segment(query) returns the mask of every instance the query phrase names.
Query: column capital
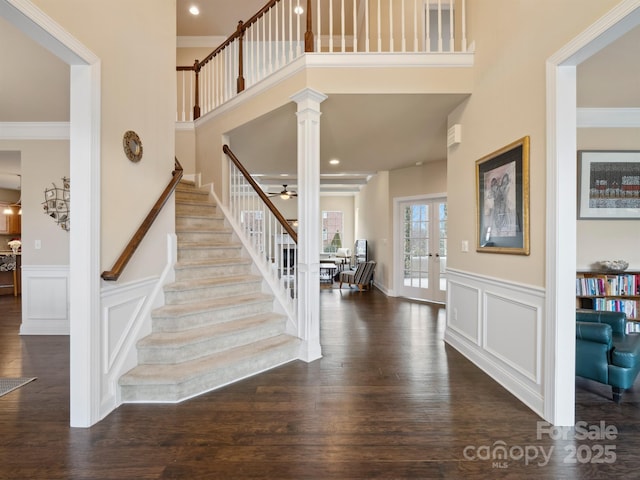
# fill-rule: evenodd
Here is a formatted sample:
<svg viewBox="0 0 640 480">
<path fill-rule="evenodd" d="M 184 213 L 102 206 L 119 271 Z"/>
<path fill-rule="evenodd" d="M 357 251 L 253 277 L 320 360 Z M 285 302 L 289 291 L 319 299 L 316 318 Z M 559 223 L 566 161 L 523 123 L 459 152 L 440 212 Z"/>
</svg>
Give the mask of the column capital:
<svg viewBox="0 0 640 480">
<path fill-rule="evenodd" d="M 319 106 L 322 102 L 328 98 L 328 96 L 311 88 L 306 88 L 291 96 L 291 100 L 292 100 L 298 104 L 298 111 L 302 110 L 307 109 L 319 110 Z"/>
</svg>

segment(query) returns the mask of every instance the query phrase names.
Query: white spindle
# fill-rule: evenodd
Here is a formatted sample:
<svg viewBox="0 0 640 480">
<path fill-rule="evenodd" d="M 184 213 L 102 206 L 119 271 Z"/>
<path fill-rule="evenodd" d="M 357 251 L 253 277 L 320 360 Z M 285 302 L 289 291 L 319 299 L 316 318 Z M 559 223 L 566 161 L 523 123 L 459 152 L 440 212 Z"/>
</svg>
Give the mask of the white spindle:
<svg viewBox="0 0 640 480">
<path fill-rule="evenodd" d="M 365 52 L 369 53 L 370 49 L 370 39 L 369 24 L 370 20 L 369 11 L 369 0 L 364 0 L 365 2 Z"/>
<path fill-rule="evenodd" d="M 353 34 L 352 38 L 353 38 L 352 42 L 353 46 L 353 51 L 355 54 L 358 50 L 358 46 L 357 23 L 357 0 L 353 0 L 352 4 L 353 6 L 353 13 L 352 11 L 353 19 Z"/>
<path fill-rule="evenodd" d="M 346 49 L 346 42 L 345 21 L 345 4 L 344 0 L 341 0 L 341 52 L 345 53 Z"/>
<path fill-rule="evenodd" d="M 276 69 L 280 70 L 281 66 L 281 61 L 284 66 L 284 60 L 281 55 L 280 49 L 284 41 L 284 36 L 281 31 L 280 26 L 280 18 L 279 14 L 282 9 L 282 3 L 277 3 L 274 7 L 274 13 L 276 26 L 275 30 L 276 30 L 275 34 L 276 42 L 274 46 L 276 59 Z"/>
<path fill-rule="evenodd" d="M 393 14 L 393 2 L 389 0 L 389 39 L 390 37 L 389 46 L 389 50 L 392 54 L 395 50 L 394 49 L 394 35 Z"/>
<path fill-rule="evenodd" d="M 401 0 L 401 24 L 402 46 L 402 53 L 406 52 L 406 42 L 405 21 L 405 0 Z"/>
<path fill-rule="evenodd" d="M 430 17 L 431 15 L 430 6 L 428 2 L 425 6 L 426 10 L 426 35 L 425 33 L 426 38 L 425 40 L 426 46 L 425 51 L 427 52 L 431 52 L 431 21 Z"/>
<path fill-rule="evenodd" d="M 266 78 L 267 66 L 267 59 L 266 48 L 267 44 L 266 37 L 266 23 L 263 15 L 258 21 L 261 25 L 262 37 L 262 66 L 260 79 Z"/>
<path fill-rule="evenodd" d="M 449 51 L 452 52 L 454 51 L 454 0 L 450 0 L 449 11 L 449 24 L 450 32 L 449 47 Z"/>
<path fill-rule="evenodd" d="M 272 16 L 273 10 L 269 8 L 269 11 L 264 15 L 268 15 L 268 61 L 269 67 L 268 69 L 269 73 L 273 73 L 273 66 L 272 49 L 273 45 L 272 24 Z"/>
<path fill-rule="evenodd" d="M 321 48 L 322 42 L 321 43 L 322 31 L 321 27 L 322 25 L 322 14 L 321 3 L 323 2 L 317 1 L 317 10 L 316 14 L 317 24 L 316 42 L 316 47 L 315 52 L 321 52 Z"/>
<path fill-rule="evenodd" d="M 181 76 L 183 78 L 181 79 L 182 85 L 182 93 L 181 98 L 182 96 L 181 117 L 178 113 L 177 117 L 177 120 L 181 118 L 181 122 L 186 120 L 186 100 L 185 96 L 186 86 L 186 75 L 184 69 Z"/>
<path fill-rule="evenodd" d="M 296 50 L 296 58 L 300 56 L 302 54 L 301 25 L 301 15 L 295 14 L 296 20 L 296 33 L 297 31 L 296 40 L 297 47 Z M 297 6 L 299 6 L 299 0 L 297 2 Z"/>
<path fill-rule="evenodd" d="M 189 118 L 192 122 L 194 120 L 193 113 L 193 107 L 195 103 L 195 72 L 191 74 L 190 73 L 189 90 L 189 97 L 190 99 L 188 109 L 189 107 Z"/>
<path fill-rule="evenodd" d="M 467 49 L 466 26 L 466 0 L 462 0 L 462 34 L 461 51 L 466 53 Z"/>
<path fill-rule="evenodd" d="M 290 2 L 293 0 L 289 0 L 289 34 L 287 37 L 289 40 L 289 60 L 290 62 L 293 58 L 293 4 Z"/>
<path fill-rule="evenodd" d="M 414 37 L 414 52 L 418 52 L 419 51 L 418 36 L 418 7 L 417 0 L 414 0 L 414 13 L 413 17 L 414 23 L 413 21 Z"/>
<path fill-rule="evenodd" d="M 377 51 L 379 54 L 382 50 L 382 46 L 381 25 L 381 2 L 382 1 L 378 0 L 377 17 L 377 25 L 378 29 L 377 34 Z"/>
<path fill-rule="evenodd" d="M 443 50 L 443 45 L 442 24 L 442 0 L 438 0 L 438 52 L 442 52 Z"/>
<path fill-rule="evenodd" d="M 333 49 L 333 0 L 329 0 L 329 51 L 331 54 L 334 50 Z"/>
</svg>

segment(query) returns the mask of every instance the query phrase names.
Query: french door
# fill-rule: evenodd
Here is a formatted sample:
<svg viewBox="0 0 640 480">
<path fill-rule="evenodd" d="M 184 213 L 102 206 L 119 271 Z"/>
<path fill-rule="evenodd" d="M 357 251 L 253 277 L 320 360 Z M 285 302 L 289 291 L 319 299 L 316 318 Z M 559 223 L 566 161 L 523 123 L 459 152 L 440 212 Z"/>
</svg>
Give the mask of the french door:
<svg viewBox="0 0 640 480">
<path fill-rule="evenodd" d="M 444 302 L 446 298 L 446 281 L 445 277 L 447 248 L 447 205 L 445 197 L 402 200 L 398 203 L 396 226 L 396 237 L 399 241 L 396 245 L 396 283 L 399 296 L 439 302 Z"/>
</svg>

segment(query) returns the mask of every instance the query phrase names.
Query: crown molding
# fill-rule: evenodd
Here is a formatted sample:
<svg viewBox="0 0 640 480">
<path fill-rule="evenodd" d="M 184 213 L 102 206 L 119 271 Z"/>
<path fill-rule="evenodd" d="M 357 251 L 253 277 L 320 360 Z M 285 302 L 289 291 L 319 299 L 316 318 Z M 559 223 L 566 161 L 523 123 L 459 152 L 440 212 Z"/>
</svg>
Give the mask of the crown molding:
<svg viewBox="0 0 640 480">
<path fill-rule="evenodd" d="M 0 122 L 0 140 L 69 140 L 70 136 L 70 122 Z"/>
<path fill-rule="evenodd" d="M 640 108 L 577 108 L 577 128 L 640 128 Z"/>
</svg>

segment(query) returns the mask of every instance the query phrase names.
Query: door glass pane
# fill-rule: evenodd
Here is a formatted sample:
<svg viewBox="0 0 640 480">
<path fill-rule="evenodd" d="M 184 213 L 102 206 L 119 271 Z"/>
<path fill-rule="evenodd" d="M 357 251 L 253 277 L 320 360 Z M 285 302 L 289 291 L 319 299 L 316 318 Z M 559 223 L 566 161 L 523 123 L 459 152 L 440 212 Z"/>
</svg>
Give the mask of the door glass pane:
<svg viewBox="0 0 640 480">
<path fill-rule="evenodd" d="M 439 219 L 439 227 L 438 231 L 439 235 L 439 288 L 442 292 L 446 290 L 446 280 L 445 276 L 447 253 L 447 203 L 438 203 Z"/>
<path fill-rule="evenodd" d="M 403 213 L 404 225 L 403 229 L 404 237 L 403 241 L 404 247 L 404 285 L 417 288 L 428 288 L 429 262 L 429 209 L 427 205 L 409 205 L 404 207 Z"/>
</svg>

